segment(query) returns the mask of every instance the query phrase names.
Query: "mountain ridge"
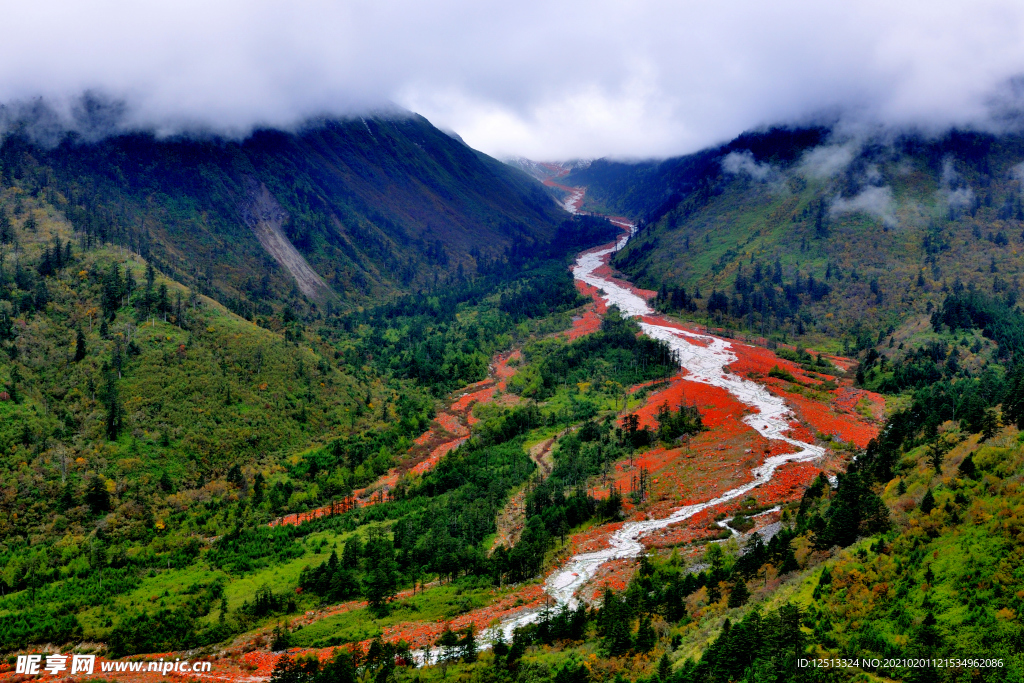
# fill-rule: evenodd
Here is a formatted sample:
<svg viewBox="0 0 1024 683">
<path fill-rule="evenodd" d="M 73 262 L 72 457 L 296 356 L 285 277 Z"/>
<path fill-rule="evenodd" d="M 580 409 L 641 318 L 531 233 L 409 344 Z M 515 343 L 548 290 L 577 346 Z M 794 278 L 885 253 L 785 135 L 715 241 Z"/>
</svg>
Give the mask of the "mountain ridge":
<svg viewBox="0 0 1024 683">
<path fill-rule="evenodd" d="M 564 217 L 545 192 L 526 176 L 460 143 L 414 114 L 362 117 L 339 121 L 317 120 L 293 132 L 257 130 L 243 140 L 179 137 L 162 139 L 137 131 L 82 144 L 70 136 L 51 148 L 37 145 L 23 135 L 7 134 L 0 150 L 0 170 L 5 182 L 22 186 L 28 196 L 42 196 L 63 211 L 91 237 L 115 241 L 157 259 L 161 270 L 224 301 L 247 317 L 289 295 L 293 282 L 290 272 L 269 255 L 246 224 L 247 206 L 260 197 L 262 184 L 279 204 L 283 235 L 344 306 L 370 302 L 476 271 L 479 260 L 501 258 L 514 243 L 547 242 Z M 326 292 L 286 248 L 308 291 Z"/>
</svg>

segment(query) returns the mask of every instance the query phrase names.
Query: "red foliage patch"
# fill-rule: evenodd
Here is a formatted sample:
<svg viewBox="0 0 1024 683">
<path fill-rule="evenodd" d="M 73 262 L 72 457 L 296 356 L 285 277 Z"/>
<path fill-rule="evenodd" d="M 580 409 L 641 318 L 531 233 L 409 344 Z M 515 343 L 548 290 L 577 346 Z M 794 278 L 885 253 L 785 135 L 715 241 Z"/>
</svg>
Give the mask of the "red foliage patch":
<svg viewBox="0 0 1024 683">
<path fill-rule="evenodd" d="M 813 480 L 822 470 L 811 463 L 786 463 L 777 469 L 771 481 L 753 490 L 751 494 L 761 505 L 773 505 L 790 501 L 800 497 Z"/>
<path fill-rule="evenodd" d="M 324 516 L 341 513 L 355 506 L 362 507 L 387 501 L 402 475 L 408 472 L 421 475 L 433 469 L 444 456 L 457 448 L 467 440 L 470 432 L 469 427 L 478 420 L 471 413 L 474 404 L 492 402 L 499 391 L 504 391 L 508 379 L 516 373 L 517 368 L 508 363 L 513 359 L 521 359 L 521 352 L 515 351 L 496 355 L 491 364 L 488 378 L 470 385 L 453 394 L 456 398 L 451 403 L 447 411 L 442 411 L 437 414 L 429 429 L 416 439 L 399 464 L 380 477 L 373 485 L 354 491 L 350 497 L 310 511 L 288 515 L 270 522 L 270 526 L 285 525 L 296 525 Z"/>
<path fill-rule="evenodd" d="M 569 340 L 574 340 L 600 330 L 601 320 L 594 303 L 586 307 L 582 315 L 573 318 L 573 326 L 565 333 Z M 578 288 L 581 283 L 577 281 Z"/>
<path fill-rule="evenodd" d="M 815 435 L 820 432 L 854 444 L 859 448 L 863 448 L 878 434 L 878 427 L 855 413 L 855 406 L 864 397 L 872 404 L 876 418 L 881 418 L 884 400 L 880 395 L 852 388 L 845 384 L 828 392 L 829 399 L 827 403 L 787 389 L 793 386 L 781 379 L 767 377 L 768 372 L 775 366 L 792 374 L 797 382 L 815 390 L 823 381 L 809 377 L 799 365 L 780 358 L 769 350 L 743 344 L 733 343 L 733 349 L 739 359 L 729 367 L 732 372 L 754 378 L 774 393 L 784 398 L 801 422 L 789 434 L 794 438 L 805 441 L 812 441 Z M 827 375 L 820 375 L 825 379 L 842 382 L 846 381 Z"/>
</svg>

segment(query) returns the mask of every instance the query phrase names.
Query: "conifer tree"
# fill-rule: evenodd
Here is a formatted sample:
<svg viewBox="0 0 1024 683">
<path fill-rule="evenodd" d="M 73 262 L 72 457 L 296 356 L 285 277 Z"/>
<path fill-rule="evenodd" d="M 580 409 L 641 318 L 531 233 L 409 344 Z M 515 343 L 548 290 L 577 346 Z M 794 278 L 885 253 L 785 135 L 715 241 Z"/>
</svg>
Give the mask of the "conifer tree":
<svg viewBox="0 0 1024 683">
<path fill-rule="evenodd" d="M 934 509 L 935 505 L 934 497 L 931 489 L 928 489 L 921 501 L 920 508 L 923 513 L 927 515 Z"/>
<path fill-rule="evenodd" d="M 106 435 L 109 441 L 116 441 L 122 428 L 124 416 L 116 381 L 116 372 L 111 368 L 106 371 L 106 382 L 103 393 L 103 399 L 107 409 L 106 430 Z"/>
<path fill-rule="evenodd" d="M 741 577 L 737 577 L 733 584 L 728 600 L 728 607 L 732 608 L 736 608 L 745 604 L 749 598 L 750 594 L 745 582 Z"/>
<path fill-rule="evenodd" d="M 58 501 L 58 508 L 62 511 L 66 511 L 76 506 L 74 490 L 70 481 L 66 481 L 63 486 Z"/>
<path fill-rule="evenodd" d="M 635 648 L 636 652 L 645 653 L 653 649 L 657 642 L 657 635 L 652 624 L 650 614 L 644 614 L 640 620 L 636 639 Z"/>
<path fill-rule="evenodd" d="M 253 506 L 257 506 L 262 503 L 264 498 L 265 480 L 262 473 L 257 472 L 253 479 L 252 500 Z M 332 552 L 332 557 L 336 558 L 336 554 Z"/>
<path fill-rule="evenodd" d="M 961 476 L 968 478 L 973 478 L 976 472 L 976 466 L 973 460 L 973 454 L 968 454 L 960 464 L 958 468 L 958 471 Z"/>
<path fill-rule="evenodd" d="M 471 663 L 476 661 L 478 654 L 478 649 L 475 638 L 474 630 L 474 626 L 471 621 L 468 627 L 467 627 L 463 636 L 459 641 L 459 645 L 461 652 L 462 660 L 467 663 Z"/>
<path fill-rule="evenodd" d="M 668 683 L 671 675 L 671 664 L 666 652 L 659 660 L 658 667 L 658 678 L 661 683 Z"/>
<path fill-rule="evenodd" d="M 17 365 L 14 365 L 10 372 L 10 380 L 8 384 L 8 391 L 11 401 L 16 404 L 20 402 L 20 397 L 18 393 L 18 385 L 21 383 L 22 379 L 20 372 Z"/>
<path fill-rule="evenodd" d="M 0 244 L 5 245 L 12 243 L 14 240 L 14 233 L 12 225 L 6 213 L 0 208 Z"/>
<path fill-rule="evenodd" d="M 76 339 L 74 361 L 79 362 L 85 358 L 86 354 L 86 342 L 84 334 L 80 326 L 76 331 Z"/>
<path fill-rule="evenodd" d="M 85 499 L 93 514 L 99 514 L 108 510 L 110 505 L 110 498 L 104 482 L 101 477 L 97 475 L 91 479 L 87 488 Z"/>
<path fill-rule="evenodd" d="M 362 555 L 362 545 L 358 536 L 353 536 L 346 541 L 343 551 L 342 558 L 342 566 L 350 570 L 358 570 L 359 566 L 359 562 Z"/>
</svg>

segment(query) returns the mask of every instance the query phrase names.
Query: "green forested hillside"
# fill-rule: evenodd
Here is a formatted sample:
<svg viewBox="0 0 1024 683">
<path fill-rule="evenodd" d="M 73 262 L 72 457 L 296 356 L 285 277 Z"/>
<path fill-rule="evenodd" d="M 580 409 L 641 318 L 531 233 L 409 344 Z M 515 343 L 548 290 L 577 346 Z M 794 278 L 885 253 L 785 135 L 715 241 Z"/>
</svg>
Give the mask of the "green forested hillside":
<svg viewBox="0 0 1024 683">
<path fill-rule="evenodd" d="M 939 140 L 907 136 L 878 141 L 823 142 L 820 146 L 797 145 L 795 136 L 775 136 L 776 146 L 790 145 L 788 154 L 761 150 L 740 140 L 705 157 L 684 158 L 676 165 L 703 163 L 682 185 L 674 181 L 664 188 L 675 193 L 668 203 L 643 208 L 646 223 L 635 238 L 612 262 L 641 286 L 661 291 L 659 306 L 685 315 L 708 316 L 764 335 L 800 335 L 819 344 L 864 348 L 893 338 L 895 346 L 926 328 L 928 317 L 954 287 L 972 288 L 1015 301 L 1019 291 L 1024 238 L 1019 165 L 1024 159 L 1024 141 L 1017 137 L 952 132 Z"/>
<path fill-rule="evenodd" d="M 568 254 L 617 234 L 608 222 L 582 217 L 565 222 L 531 252 L 512 250 L 437 292 L 424 292 L 353 312 L 297 310 L 285 299 L 279 315 L 257 326 L 154 268 L 153 262 L 82 232 L 42 195 L 30 200 L 18 184 L 3 190 L 5 205 L 22 204 L 21 215 L 0 214 L 0 611 L 0 637 L 5 649 L 88 637 L 104 640 L 112 654 L 216 643 L 298 608 L 275 588 L 253 595 L 264 584 L 300 586 L 300 570 L 358 525 L 375 521 L 354 516 L 332 525 L 269 529 L 273 517 L 318 507 L 375 481 L 426 430 L 439 396 L 485 377 L 491 356 L 539 330 L 556 330 L 581 301 L 566 267 Z M 386 597 L 425 571 L 439 572 L 455 557 L 476 557 L 508 489 L 519 484 L 533 467 L 521 446 L 522 431 L 544 422 L 534 408 L 520 428 L 512 417 L 496 415 L 490 439 L 412 489 L 394 517 L 428 525 L 493 481 L 499 458 L 507 459 L 509 472 L 466 531 L 455 531 L 447 555 L 432 551 L 384 576 L 375 575 L 372 544 L 351 585 L 333 597 L 365 594 L 364 583 L 380 579 Z M 476 488 L 453 487 L 448 478 L 476 477 Z M 380 553 L 395 552 L 389 535 Z M 319 601 L 312 589 L 302 605 Z"/>
<path fill-rule="evenodd" d="M 28 211 L 48 205 L 62 212 L 88 242 L 112 242 L 146 256 L 162 271 L 246 317 L 280 311 L 280 301 L 290 299 L 294 308 L 305 304 L 288 269 L 258 242 L 253 227 L 261 221 L 275 224 L 330 288 L 315 296 L 320 306 L 371 302 L 398 293 L 434 287 L 503 257 L 509 247 L 523 248 L 550 240 L 561 218 L 559 209 L 538 183 L 441 132 L 417 115 L 399 112 L 346 120 L 312 121 L 295 133 L 260 129 L 243 140 L 186 137 L 160 138 L 144 133 L 120 135 L 89 143 L 70 134 L 54 147 L 35 144 L 29 134 L 8 133 L 0 147 L 0 182 L 17 190 L 3 210 L 20 224 Z"/>
<path fill-rule="evenodd" d="M 597 207 L 642 217 L 640 232 L 612 261 L 629 278 L 658 292 L 655 306 L 674 315 L 856 355 L 856 384 L 886 394 L 885 426 L 833 484 L 822 476 L 783 510 L 770 538 L 653 550 L 638 561 L 630 582 L 575 610 L 551 611 L 486 652 L 477 652 L 473 631 L 440 630 L 441 665 L 413 671 L 400 638 L 476 612 L 498 617 L 539 594 L 537 580 L 574 550 L 572 536 L 621 519 L 624 505 L 646 509 L 643 468 L 628 491 L 594 488 L 615 466 L 706 430 L 697 406 L 658 410 L 654 430 L 629 415 L 676 368 L 669 351 L 611 308 L 596 331 L 570 343 L 559 335 L 584 302 L 567 269 L 571 253 L 612 240 L 617 229 L 595 217 L 555 221 L 543 194 L 415 118 L 328 123 L 295 135 L 260 132 L 245 142 L 158 140 L 140 136 L 43 148 L 9 137 L 0 161 L 0 651 L 88 644 L 113 657 L 182 649 L 320 648 L 377 639 L 361 659 L 342 654 L 330 665 L 283 660 L 275 680 L 462 680 L 548 683 L 838 680 L 1009 681 L 1020 679 L 1024 578 L 1019 569 L 1024 451 L 1024 318 L 1017 300 L 1024 226 L 1019 171 L 1024 141 L 955 133 L 936 140 L 897 136 L 875 144 L 834 141 L 823 130 L 760 132 L 687 159 L 643 165 L 590 164 L 588 195 Z M 464 386 L 484 379 L 496 353 L 514 348 L 516 372 L 490 405 L 476 407 L 467 441 L 423 474 L 400 472 L 378 503 L 290 526 L 268 526 L 274 518 L 330 504 L 384 475 Z M 266 258 L 247 221 L 274 219 L 336 293 L 304 299 Z M 996 659 L 1002 666 L 909 667 L 897 664 L 832 671 L 798 668 L 800 657 Z M 749 530 L 764 507 L 747 497 L 716 532 Z M 253 187 L 266 189 L 275 201 L 251 200 Z"/>
</svg>

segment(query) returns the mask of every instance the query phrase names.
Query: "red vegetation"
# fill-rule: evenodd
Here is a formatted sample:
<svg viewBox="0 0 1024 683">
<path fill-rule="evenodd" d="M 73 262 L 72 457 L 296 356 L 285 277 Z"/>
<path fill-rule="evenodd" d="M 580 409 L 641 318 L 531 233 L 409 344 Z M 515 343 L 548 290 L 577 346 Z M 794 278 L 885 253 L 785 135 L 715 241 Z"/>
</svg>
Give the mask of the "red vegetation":
<svg viewBox="0 0 1024 683">
<path fill-rule="evenodd" d="M 733 349 L 739 359 L 730 366 L 730 370 L 764 384 L 770 391 L 784 398 L 804 427 L 795 427 L 790 436 L 809 442 L 818 432 L 863 448 L 878 432 L 878 426 L 857 414 L 855 410 L 858 402 L 867 398 L 876 420 L 881 418 L 884 400 L 880 395 L 856 389 L 849 385 L 849 381 L 828 375 L 820 374 L 821 379 L 810 378 L 799 365 L 780 358 L 769 350 L 734 342 Z M 768 377 L 768 372 L 776 367 L 792 374 L 795 381 L 814 391 L 808 394 L 784 379 Z M 819 388 L 825 380 L 841 383 L 839 387 L 826 392 Z M 821 400 L 821 395 L 827 396 L 828 400 Z"/>
<path fill-rule="evenodd" d="M 762 505 L 773 505 L 790 501 L 801 497 L 804 490 L 822 470 L 818 467 L 811 463 L 787 463 L 777 469 L 774 476 L 770 482 L 753 490 L 750 494 Z"/>
<path fill-rule="evenodd" d="M 769 349 L 733 341 L 731 344 L 733 353 L 738 357 L 729 367 L 731 372 L 746 377 L 755 374 L 754 379 L 760 382 L 765 378 L 772 369 L 776 367 L 793 375 L 798 382 L 814 385 L 820 384 L 820 380 L 813 379 L 807 376 L 801 366 L 797 364 L 779 357 Z M 821 375 L 831 380 L 831 376 Z"/>
<path fill-rule="evenodd" d="M 504 595 L 486 607 L 481 608 L 447 621 L 427 622 L 403 622 L 385 628 L 383 638 L 390 643 L 405 640 L 414 649 L 422 648 L 433 644 L 445 629 L 459 630 L 464 629 L 472 623 L 477 634 L 504 619 L 524 610 L 537 609 L 543 605 L 545 597 L 542 586 L 537 583 L 519 588 L 515 593 Z"/>
<path fill-rule="evenodd" d="M 324 516 L 342 513 L 355 507 L 361 507 L 377 504 L 389 500 L 389 493 L 405 473 L 420 475 L 433 469 L 444 455 L 454 450 L 469 438 L 469 427 L 478 420 L 471 414 L 474 404 L 492 402 L 499 391 L 504 391 L 508 379 L 516 373 L 517 368 L 509 364 L 512 359 L 521 360 L 521 354 L 518 350 L 514 351 L 496 355 L 491 364 L 488 378 L 468 386 L 452 395 L 456 396 L 446 411 L 439 412 L 428 430 L 417 438 L 400 462 L 370 486 L 355 490 L 348 498 L 305 512 L 288 515 L 270 522 L 270 526 L 285 525 L 296 525 Z"/>
<path fill-rule="evenodd" d="M 586 335 L 596 332 L 600 329 L 601 321 L 600 315 L 595 309 L 597 305 L 591 304 L 586 307 L 582 315 L 573 318 L 573 326 L 565 333 L 569 340 L 574 340 Z M 580 288 L 580 284 L 577 280 L 577 287 Z"/>
</svg>

